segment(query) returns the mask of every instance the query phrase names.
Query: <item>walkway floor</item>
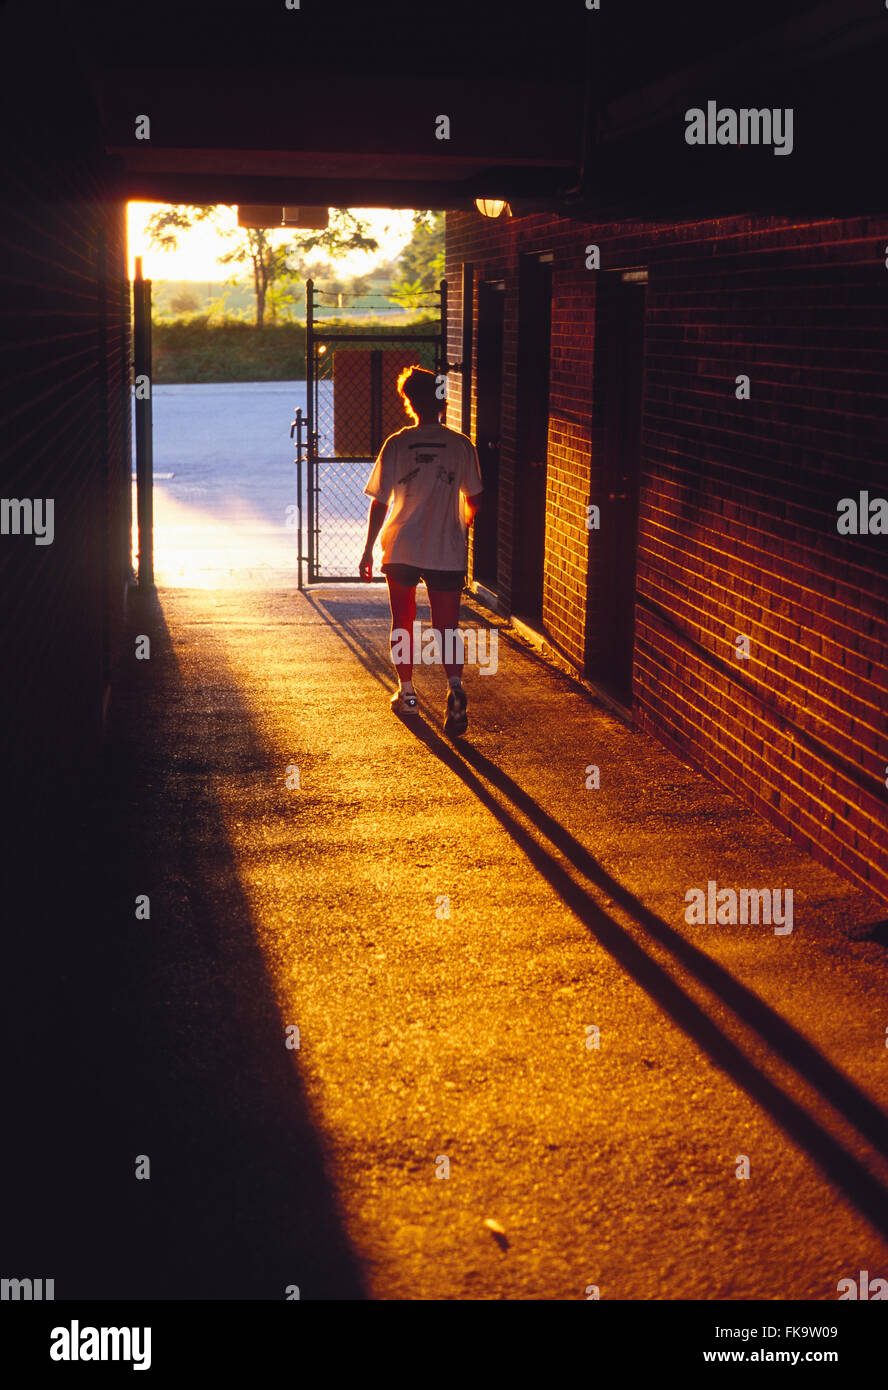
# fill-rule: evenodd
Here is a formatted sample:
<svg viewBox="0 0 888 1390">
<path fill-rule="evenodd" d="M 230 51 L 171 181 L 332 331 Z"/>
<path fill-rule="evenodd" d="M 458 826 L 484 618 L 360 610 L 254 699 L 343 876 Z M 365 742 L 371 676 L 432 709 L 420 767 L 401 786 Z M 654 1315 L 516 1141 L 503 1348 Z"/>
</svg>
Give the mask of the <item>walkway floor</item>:
<svg viewBox="0 0 888 1390">
<path fill-rule="evenodd" d="M 70 1043 L 57 1109 L 34 1128 L 19 1241 L 64 1296 L 281 1298 L 296 1284 L 303 1298 L 510 1299 L 605 1299 L 834 1299 L 839 1278 L 888 1273 L 888 1070 L 884 906 L 834 876 L 693 770 L 598 707 L 584 691 L 500 632 L 496 675 L 469 674 L 471 730 L 457 746 L 440 736 L 444 678 L 436 666 L 417 672 L 423 717 L 412 728 L 389 713 L 388 605 L 377 587 L 306 591 L 167 590 L 131 601 L 131 633 L 151 636 L 151 657 L 123 670 L 112 704 L 107 773 L 94 815 L 105 845 L 82 869 L 96 922 L 70 945 L 46 1006 Z M 794 889 L 793 928 L 687 925 L 685 893 L 712 880 L 720 887 Z M 36 1022 L 29 1042 L 52 1068 L 52 1043 Z M 59 1173 L 58 1132 L 70 1124 L 71 1142 Z M 150 1157 L 151 1181 L 134 1178 L 136 1156 Z M 136 895 L 150 896 L 150 920 L 135 919 Z M 600 768 L 600 788 L 586 788 L 588 765 Z M 284 1045 L 289 1025 L 299 1027 L 299 1050 Z"/>
</svg>

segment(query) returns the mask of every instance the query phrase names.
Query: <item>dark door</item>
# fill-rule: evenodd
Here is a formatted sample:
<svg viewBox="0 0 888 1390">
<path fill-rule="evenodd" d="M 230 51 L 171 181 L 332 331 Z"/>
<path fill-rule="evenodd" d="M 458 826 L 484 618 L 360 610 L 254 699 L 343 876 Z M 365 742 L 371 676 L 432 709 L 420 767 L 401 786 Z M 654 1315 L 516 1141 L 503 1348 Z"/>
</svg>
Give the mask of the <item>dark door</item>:
<svg viewBox="0 0 888 1390">
<path fill-rule="evenodd" d="M 477 398 L 476 441 L 484 487 L 482 505 L 473 527 L 473 579 L 495 591 L 497 584 L 498 504 L 502 385 L 504 303 L 504 282 L 480 282 L 479 287 L 477 354 Z"/>
<path fill-rule="evenodd" d="M 526 254 L 521 259 L 519 278 L 519 314 L 516 476 L 515 541 L 513 556 L 513 610 L 535 624 L 541 620 L 542 610 L 547 477 L 552 281 L 552 268 L 549 260 Z"/>
<path fill-rule="evenodd" d="M 601 547 L 599 578 L 589 618 L 598 625 L 599 678 L 620 702 L 631 705 L 634 634 L 634 613 L 643 382 L 645 307 L 647 286 L 645 272 L 601 274 L 597 290 L 595 340 L 595 398 L 603 451 L 600 532 L 592 532 L 592 543 Z"/>
</svg>

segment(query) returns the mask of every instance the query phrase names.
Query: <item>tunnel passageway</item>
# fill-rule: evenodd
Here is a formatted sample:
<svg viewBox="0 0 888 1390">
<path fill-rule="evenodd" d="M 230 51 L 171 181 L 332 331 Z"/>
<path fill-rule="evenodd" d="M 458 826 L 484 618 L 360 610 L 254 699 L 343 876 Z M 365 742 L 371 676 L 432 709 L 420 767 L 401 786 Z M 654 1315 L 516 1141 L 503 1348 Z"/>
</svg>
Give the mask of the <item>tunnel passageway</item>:
<svg viewBox="0 0 888 1390">
<path fill-rule="evenodd" d="M 131 611 L 133 630 L 155 634 L 150 665 L 133 661 L 114 698 L 105 787 L 95 814 L 106 817 L 105 868 L 96 867 L 107 944 L 71 964 L 104 984 L 81 1050 L 117 1088 L 133 1153 L 156 1153 L 152 1198 L 118 1181 L 95 1200 L 117 1203 L 124 1289 L 175 1286 L 177 1296 L 281 1297 L 291 1283 L 306 1297 L 447 1298 L 582 1298 L 591 1284 L 606 1298 L 834 1298 L 838 1278 L 886 1264 L 885 1076 L 880 1035 L 878 907 L 642 734 L 617 722 L 573 684 L 500 633 L 497 675 L 467 674 L 473 723 L 462 748 L 440 739 L 444 679 L 433 665 L 417 671 L 423 719 L 413 730 L 388 712 L 387 601 L 380 591 L 163 590 Z M 794 932 L 781 938 L 766 926 L 687 926 L 684 892 L 705 883 L 795 887 Z M 151 893 L 151 921 L 132 920 L 135 892 Z M 585 786 L 590 763 L 601 767 L 600 788 Z M 142 1240 L 141 1277 L 127 1233 Z M 286 1049 L 286 1028 L 296 1026 L 299 1049 Z"/>
</svg>

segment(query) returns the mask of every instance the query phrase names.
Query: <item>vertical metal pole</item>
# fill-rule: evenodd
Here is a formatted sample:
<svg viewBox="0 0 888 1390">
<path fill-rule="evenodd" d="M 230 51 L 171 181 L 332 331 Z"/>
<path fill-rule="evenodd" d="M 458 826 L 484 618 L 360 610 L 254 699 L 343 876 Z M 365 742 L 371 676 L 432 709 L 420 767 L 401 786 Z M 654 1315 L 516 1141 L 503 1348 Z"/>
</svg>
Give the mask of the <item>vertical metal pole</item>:
<svg viewBox="0 0 888 1390">
<path fill-rule="evenodd" d="M 153 502 L 153 353 L 152 330 L 152 281 L 147 279 L 143 281 L 146 371 L 148 378 L 148 388 L 145 403 L 146 472 L 145 505 L 146 583 L 153 587 L 155 582 L 154 567 Z"/>
<path fill-rule="evenodd" d="M 298 580 L 297 587 L 301 591 L 303 587 L 303 516 L 302 452 L 303 446 L 302 432 L 304 424 L 302 408 L 296 408 L 295 418 L 291 426 L 290 433 L 291 439 L 295 430 L 296 434 L 297 500 L 298 529 L 297 542 L 297 568 Z"/>
<path fill-rule="evenodd" d="M 138 548 L 138 579 L 140 587 L 154 587 L 153 540 L 153 449 L 152 426 L 151 282 L 142 278 L 142 257 L 135 259 L 134 300 L 134 365 Z"/>
<path fill-rule="evenodd" d="M 129 281 L 125 259 L 122 265 L 118 264 L 118 272 L 121 281 L 118 299 L 122 364 L 121 382 L 122 398 L 122 417 L 125 422 L 124 440 L 120 463 L 122 474 L 123 501 L 122 514 L 122 572 L 125 584 L 132 583 L 135 578 L 132 563 L 132 477 L 134 464 L 132 431 L 133 427 L 133 364 L 130 353 L 135 351 L 132 336 L 132 318 L 129 301 Z"/>
<path fill-rule="evenodd" d="M 303 590 L 303 527 L 302 504 L 302 459 L 301 448 L 297 460 L 297 483 L 298 511 L 297 571 L 298 575 L 298 590 Z"/>
<path fill-rule="evenodd" d="M 314 529 L 314 492 L 315 458 L 314 357 L 313 311 L 314 307 L 314 282 L 310 277 L 306 282 L 306 331 L 305 338 L 307 415 L 307 451 L 306 492 L 308 519 L 308 581 L 310 585 L 315 579 L 316 553 Z"/>
<path fill-rule="evenodd" d="M 100 593 L 102 669 L 103 690 L 109 689 L 111 673 L 111 590 L 112 576 L 116 582 L 116 538 L 114 529 L 116 507 L 112 481 L 112 454 L 110 438 L 109 383 L 110 370 L 109 349 L 108 236 L 103 224 L 98 230 L 97 248 L 97 329 L 99 366 L 101 374 L 101 425 L 103 464 L 103 535 L 101 549 L 101 586 Z"/>
<path fill-rule="evenodd" d="M 447 372 L 448 356 L 448 330 L 447 326 L 448 308 L 448 286 L 446 278 L 442 278 L 439 285 L 440 301 L 440 331 L 439 358 L 437 368 L 438 373 Z"/>
</svg>

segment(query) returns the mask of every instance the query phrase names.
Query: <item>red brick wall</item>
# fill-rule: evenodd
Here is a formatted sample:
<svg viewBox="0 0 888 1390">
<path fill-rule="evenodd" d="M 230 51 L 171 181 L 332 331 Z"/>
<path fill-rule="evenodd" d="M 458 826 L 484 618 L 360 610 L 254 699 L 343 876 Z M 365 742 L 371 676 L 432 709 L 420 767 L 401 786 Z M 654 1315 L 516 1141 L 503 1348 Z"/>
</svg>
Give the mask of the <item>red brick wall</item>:
<svg viewBox="0 0 888 1390">
<path fill-rule="evenodd" d="M 500 597 L 508 611 L 512 577 L 518 257 L 522 251 L 554 251 L 544 624 L 554 643 L 587 675 L 595 670 L 594 606 L 608 575 L 596 572 L 595 533 L 585 532 L 584 504 L 597 498 L 601 444 L 594 415 L 596 274 L 585 266 L 585 245 L 600 245 L 602 269 L 648 267 L 633 707 L 639 723 L 769 817 L 780 829 L 849 876 L 888 898 L 888 816 L 885 781 L 888 758 L 888 536 L 838 536 L 836 502 L 861 490 L 888 497 L 888 273 L 885 269 L 888 218 L 809 222 L 743 217 L 681 225 L 589 224 L 543 215 L 493 222 L 473 213 L 447 214 L 447 272 L 451 290 L 451 361 L 460 360 L 459 285 L 461 261 L 473 261 L 477 277 L 507 280 L 501 480 Z M 737 400 L 735 378 L 750 375 L 751 399 Z M 461 382 L 451 379 L 452 420 L 458 420 Z M 736 635 L 750 638 L 750 659 L 736 657 Z"/>
</svg>

